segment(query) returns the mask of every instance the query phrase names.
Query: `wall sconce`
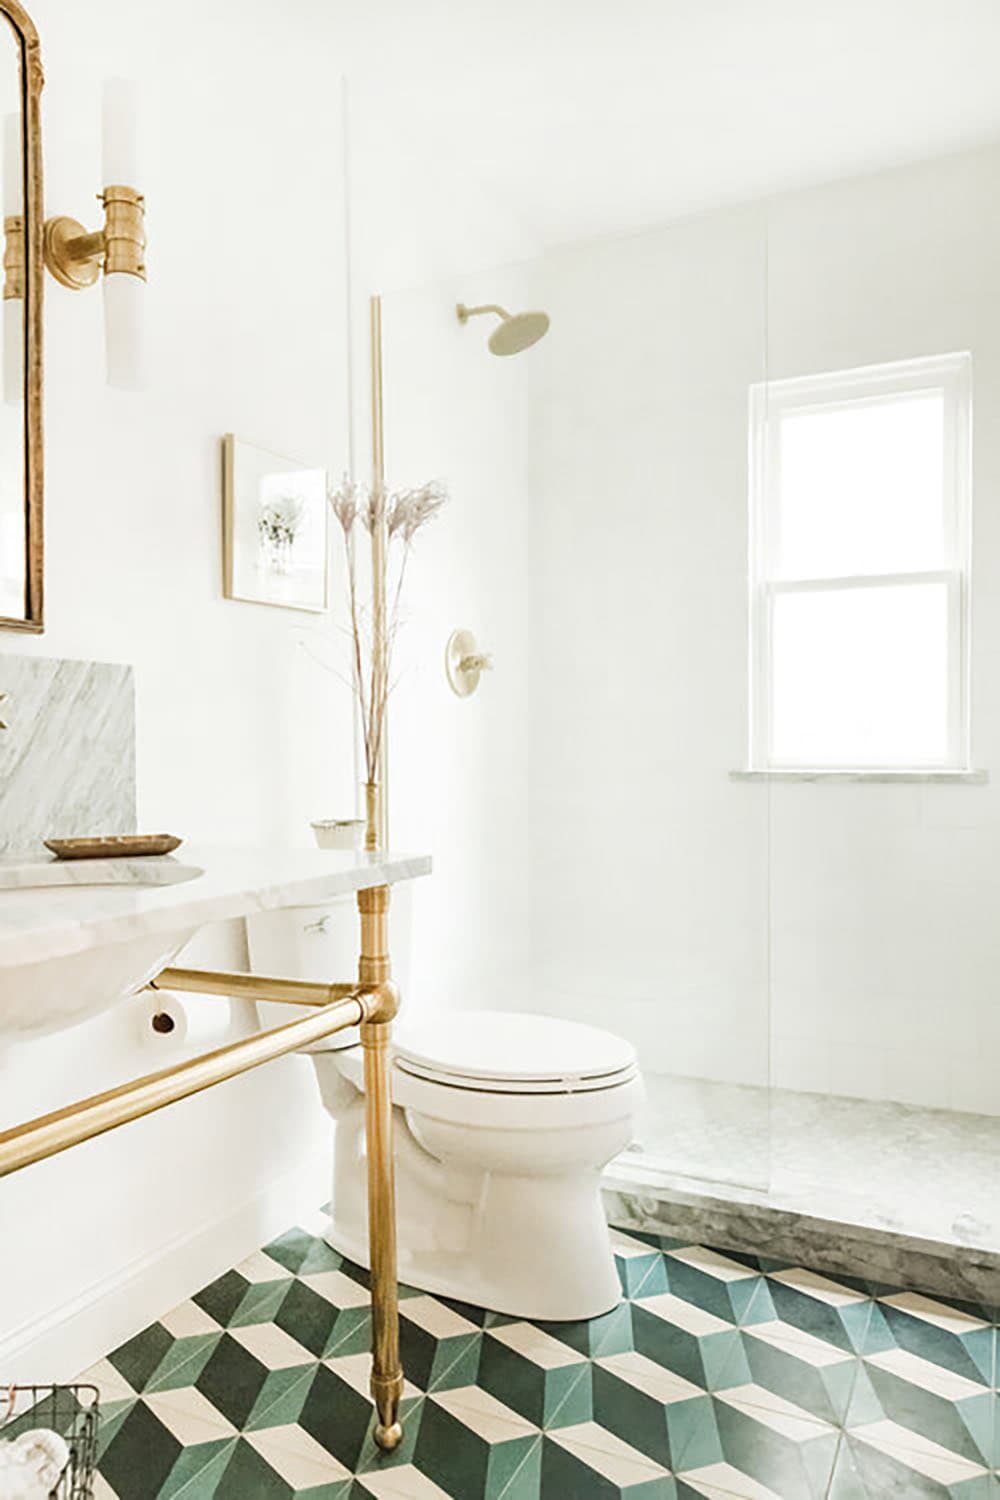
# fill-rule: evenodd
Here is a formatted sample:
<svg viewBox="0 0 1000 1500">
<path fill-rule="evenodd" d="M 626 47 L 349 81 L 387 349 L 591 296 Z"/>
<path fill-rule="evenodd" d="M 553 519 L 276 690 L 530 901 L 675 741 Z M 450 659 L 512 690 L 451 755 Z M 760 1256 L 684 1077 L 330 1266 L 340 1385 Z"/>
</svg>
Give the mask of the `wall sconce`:
<svg viewBox="0 0 1000 1500">
<path fill-rule="evenodd" d="M 104 208 L 104 228 L 91 232 L 71 217 L 61 216 L 46 220 L 44 240 L 45 264 L 56 279 L 64 286 L 76 291 L 93 285 L 104 271 L 105 345 L 108 384 L 133 391 L 143 387 L 143 285 L 146 279 L 145 252 L 145 198 L 132 184 L 138 180 L 134 85 L 118 79 L 108 81 L 104 87 L 102 129 L 104 186 L 98 197 Z"/>
</svg>

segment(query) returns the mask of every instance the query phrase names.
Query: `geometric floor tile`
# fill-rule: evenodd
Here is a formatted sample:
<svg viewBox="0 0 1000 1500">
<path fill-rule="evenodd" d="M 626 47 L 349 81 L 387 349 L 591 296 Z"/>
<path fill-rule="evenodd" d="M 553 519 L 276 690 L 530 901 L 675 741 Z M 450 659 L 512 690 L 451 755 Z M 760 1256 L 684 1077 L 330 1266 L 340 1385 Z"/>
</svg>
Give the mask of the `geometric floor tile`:
<svg viewBox="0 0 1000 1500">
<path fill-rule="evenodd" d="M 207 1398 L 193 1386 L 145 1396 L 145 1404 L 184 1448 L 238 1435 L 237 1430 Z"/>
<path fill-rule="evenodd" d="M 369 1474 L 361 1476 L 356 1486 L 359 1497 L 372 1497 L 376 1500 L 448 1500 L 447 1494 L 410 1464 L 381 1474 Z"/>
<path fill-rule="evenodd" d="M 247 1435 L 247 1441 L 293 1489 L 308 1489 L 348 1479 L 351 1473 L 300 1427 L 292 1422 L 283 1426 L 264 1429 Z"/>
<path fill-rule="evenodd" d="M 850 1445 L 864 1477 L 866 1472 L 889 1476 L 902 1493 L 972 1495 L 988 1477 L 988 1469 L 948 1450 L 931 1439 L 891 1421 L 884 1420 L 853 1429 L 850 1434 Z M 884 1477 L 880 1483 L 885 1489 L 890 1481 Z M 873 1456 L 877 1454 L 883 1462 L 877 1464 Z"/>
<path fill-rule="evenodd" d="M 642 1497 L 671 1494 L 675 1488 L 666 1484 L 669 1475 L 666 1469 L 596 1423 L 590 1422 L 550 1432 L 545 1439 L 542 1474 L 544 1482 L 556 1493 L 572 1494 L 585 1492 L 588 1486 L 596 1493 L 606 1486 L 608 1493 Z"/>
<path fill-rule="evenodd" d="M 536 1324 L 402 1288 L 401 1335 L 405 1373 L 403 1444 L 387 1458 L 376 1447 L 368 1392 L 370 1321 L 365 1274 L 326 1245 L 320 1221 L 290 1230 L 136 1335 L 82 1376 L 101 1390 L 97 1500 L 617 1500 L 1000 1500 L 1000 1409 L 997 1321 L 982 1309 L 703 1246 L 614 1229 L 612 1240 L 623 1296 L 618 1309 L 589 1323 Z"/>
<path fill-rule="evenodd" d="M 774 1489 L 758 1483 L 727 1463 L 723 1462 L 687 1472 L 678 1486 L 678 1496 L 702 1496 L 709 1500 L 732 1500 L 736 1495 L 742 1500 L 783 1500 Z"/>
</svg>

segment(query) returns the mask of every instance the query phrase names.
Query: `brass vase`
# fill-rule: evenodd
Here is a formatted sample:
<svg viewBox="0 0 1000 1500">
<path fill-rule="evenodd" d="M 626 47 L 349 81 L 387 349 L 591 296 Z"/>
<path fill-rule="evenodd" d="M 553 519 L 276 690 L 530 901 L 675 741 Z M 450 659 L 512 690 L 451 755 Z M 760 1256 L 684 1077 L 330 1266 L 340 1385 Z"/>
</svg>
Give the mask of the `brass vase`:
<svg viewBox="0 0 1000 1500">
<path fill-rule="evenodd" d="M 381 807 L 381 788 L 378 782 L 369 781 L 364 784 L 365 794 L 365 811 L 366 821 L 365 850 L 370 852 L 378 850 Z"/>
</svg>

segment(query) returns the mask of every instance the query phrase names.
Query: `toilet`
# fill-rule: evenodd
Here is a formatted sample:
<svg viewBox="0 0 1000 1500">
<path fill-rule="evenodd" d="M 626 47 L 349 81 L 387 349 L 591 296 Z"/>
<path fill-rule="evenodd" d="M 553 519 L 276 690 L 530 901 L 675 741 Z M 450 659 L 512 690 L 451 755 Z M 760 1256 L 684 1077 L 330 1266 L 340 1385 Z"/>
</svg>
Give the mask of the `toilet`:
<svg viewBox="0 0 1000 1500">
<path fill-rule="evenodd" d="M 621 1297 L 599 1188 L 602 1168 L 631 1142 L 643 1087 L 633 1046 L 602 1029 L 536 1014 L 469 1010 L 399 1023 L 395 1040 L 392 1079 L 395 1135 L 399 1276 L 408 1285 L 502 1313 L 543 1321 L 581 1320 L 607 1313 Z M 363 1059 L 361 1046 L 337 1047 L 335 1036 L 328 1048 L 311 1052 L 325 1106 L 336 1124 L 331 1221 L 327 1239 L 335 1249 L 365 1266 L 368 1262 Z"/>
</svg>

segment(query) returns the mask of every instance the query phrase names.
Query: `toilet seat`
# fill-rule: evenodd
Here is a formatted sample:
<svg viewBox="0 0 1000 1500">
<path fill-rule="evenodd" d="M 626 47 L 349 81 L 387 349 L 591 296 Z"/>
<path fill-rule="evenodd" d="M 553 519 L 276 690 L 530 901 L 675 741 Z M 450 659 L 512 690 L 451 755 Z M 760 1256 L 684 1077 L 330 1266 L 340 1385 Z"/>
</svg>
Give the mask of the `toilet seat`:
<svg viewBox="0 0 1000 1500">
<path fill-rule="evenodd" d="M 418 1073 L 395 1058 L 391 1083 L 394 1104 L 407 1112 L 482 1130 L 548 1131 L 581 1130 L 634 1115 L 644 1092 L 638 1067 L 628 1068 L 580 1088 L 568 1088 L 566 1080 L 541 1080 L 541 1088 L 530 1088 L 531 1080 L 486 1080 L 480 1084 L 469 1076 L 453 1079 L 446 1074 Z M 315 1064 L 330 1065 L 360 1093 L 364 1092 L 364 1047 L 349 1047 L 343 1052 L 316 1053 Z"/>
<path fill-rule="evenodd" d="M 512 1095 L 580 1093 L 619 1087 L 637 1077 L 638 1066 L 634 1047 L 629 1042 L 599 1028 L 547 1016 L 516 1012 L 482 1011 L 445 1014 L 401 1029 L 395 1043 L 395 1060 L 398 1071 L 436 1084 L 483 1093 Z"/>
<path fill-rule="evenodd" d="M 394 1044 L 392 1099 L 401 1108 L 472 1127 L 546 1131 L 595 1126 L 635 1111 L 643 1090 L 632 1044 L 598 1029 L 547 1017 L 511 1012 L 452 1012 L 402 1028 Z M 359 1046 L 327 1055 L 340 1074 L 364 1092 L 363 1048 Z"/>
</svg>

